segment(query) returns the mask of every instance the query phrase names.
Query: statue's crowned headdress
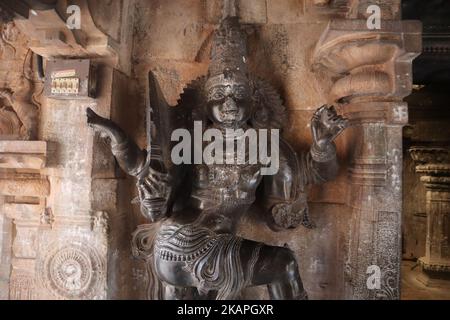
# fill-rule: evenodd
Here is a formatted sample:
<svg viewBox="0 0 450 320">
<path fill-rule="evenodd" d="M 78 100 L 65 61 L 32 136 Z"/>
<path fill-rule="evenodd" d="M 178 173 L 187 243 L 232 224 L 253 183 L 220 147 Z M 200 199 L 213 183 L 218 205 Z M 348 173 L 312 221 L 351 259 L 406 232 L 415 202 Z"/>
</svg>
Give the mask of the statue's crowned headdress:
<svg viewBox="0 0 450 320">
<path fill-rule="evenodd" d="M 216 30 L 212 41 L 211 54 L 211 61 L 209 66 L 208 77 L 209 79 L 227 77 L 229 76 L 247 78 L 247 62 L 246 58 L 247 54 L 246 38 L 244 33 L 241 29 L 235 4 L 229 1 L 225 1 L 223 18 L 218 29 Z"/>
<path fill-rule="evenodd" d="M 223 16 L 220 24 L 214 33 L 211 46 L 211 59 L 207 75 L 200 77 L 189 84 L 185 87 L 177 104 L 187 112 L 192 119 L 206 121 L 206 115 L 204 108 L 208 101 L 208 95 L 204 92 L 217 85 L 226 85 L 231 81 L 235 81 L 248 83 L 252 102 L 256 109 L 250 120 L 253 127 L 258 128 L 281 128 L 286 124 L 287 115 L 281 99 L 277 92 L 268 82 L 253 75 L 249 72 L 247 62 L 247 38 L 245 33 L 241 28 L 238 15 L 236 0 L 224 0 L 223 11 Z"/>
<path fill-rule="evenodd" d="M 228 70 L 229 72 L 238 73 L 247 76 L 246 54 L 247 56 L 246 40 L 238 21 L 238 17 L 228 17 L 221 21 L 220 27 L 216 30 L 212 44 L 211 53 L 211 59 L 208 76 L 213 77 L 221 74 Z"/>
</svg>

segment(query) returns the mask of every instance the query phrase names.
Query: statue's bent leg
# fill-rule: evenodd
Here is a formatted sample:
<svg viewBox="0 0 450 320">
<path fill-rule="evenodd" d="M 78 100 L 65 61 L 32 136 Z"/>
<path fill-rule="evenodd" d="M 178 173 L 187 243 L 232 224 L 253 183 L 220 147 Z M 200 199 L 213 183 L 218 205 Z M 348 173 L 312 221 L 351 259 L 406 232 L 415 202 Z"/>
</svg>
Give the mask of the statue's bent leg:
<svg viewBox="0 0 450 320">
<path fill-rule="evenodd" d="M 196 288 L 192 287 L 179 287 L 171 285 L 165 284 L 164 300 L 191 300 L 195 299 L 198 294 Z"/>
<path fill-rule="evenodd" d="M 270 298 L 276 300 L 302 300 L 307 299 L 307 294 L 304 289 L 295 257 L 292 251 L 288 248 L 271 246 L 266 245 L 252 241 L 245 240 L 242 244 L 241 253 L 242 260 L 247 262 L 247 277 L 250 279 L 249 286 L 267 285 L 268 287 Z M 255 250 L 259 250 L 259 254 L 252 264 L 250 260 Z"/>
<path fill-rule="evenodd" d="M 200 293 L 196 287 L 196 283 L 191 272 L 186 270 L 185 265 L 179 262 L 167 261 L 160 259 L 155 259 L 156 274 L 164 283 L 164 300 L 204 300 L 215 299 L 216 292 L 212 292 Z"/>
<path fill-rule="evenodd" d="M 206 228 L 193 224 L 178 225 L 174 224 L 166 224 L 160 228 L 155 244 L 155 271 L 161 281 L 171 286 L 197 288 L 200 299 L 216 291 L 216 299 L 237 299 L 242 289 L 248 286 L 267 285 L 272 299 L 306 299 L 306 294 L 304 290 L 295 258 L 291 250 L 286 248 L 269 246 L 262 243 L 244 239 L 232 234 L 217 234 Z"/>
<path fill-rule="evenodd" d="M 155 261 L 155 267 L 156 273 L 160 280 L 169 285 L 179 287 L 195 287 L 196 284 L 190 271 L 185 270 L 185 263 L 176 261 L 168 261 L 156 256 Z"/>
</svg>

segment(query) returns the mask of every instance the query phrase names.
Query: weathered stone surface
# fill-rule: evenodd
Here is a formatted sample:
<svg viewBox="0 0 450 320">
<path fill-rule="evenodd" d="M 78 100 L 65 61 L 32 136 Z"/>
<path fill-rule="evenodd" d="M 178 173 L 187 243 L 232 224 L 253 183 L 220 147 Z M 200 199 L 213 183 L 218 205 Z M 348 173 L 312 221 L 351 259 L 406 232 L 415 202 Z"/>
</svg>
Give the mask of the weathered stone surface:
<svg viewBox="0 0 450 320">
<path fill-rule="evenodd" d="M 9 169 L 36 169 L 38 170 L 44 168 L 46 156 L 46 143 L 43 141 L 0 141 L 0 168 Z"/>
<path fill-rule="evenodd" d="M 19 30 L 14 22 L 9 22 L 0 24 L 0 56 L 1 60 L 0 69 L 0 140 L 14 140 L 29 139 L 36 140 L 37 136 L 38 122 L 38 110 L 40 85 L 35 79 L 35 70 L 32 63 L 32 56 L 28 50 L 29 41 Z"/>
<path fill-rule="evenodd" d="M 246 24 L 260 24 L 267 23 L 267 0 L 237 0 L 237 5 L 239 9 L 239 19 L 241 23 Z M 214 24 L 218 24 L 223 15 L 222 11 L 223 5 L 221 0 L 212 0 L 204 2 L 204 10 L 206 14 L 207 22 Z"/>
<path fill-rule="evenodd" d="M 267 4 L 268 20 L 269 23 L 278 24 L 297 23 L 301 21 L 301 18 L 304 12 L 304 0 L 267 0 Z"/>
<path fill-rule="evenodd" d="M 426 190 L 426 201 L 427 231 L 425 249 L 425 255 L 418 260 L 424 272 L 419 279 L 419 280 L 430 286 L 442 286 L 441 280 L 447 280 L 450 276 L 450 251 L 448 243 L 448 225 L 450 217 L 450 149 L 445 147 L 424 147 L 416 146 L 409 149 L 410 154 L 416 164 L 416 172 L 422 175 L 420 179 L 425 186 Z"/>
<path fill-rule="evenodd" d="M 22 32 L 31 40 L 30 47 L 33 51 L 47 58 L 58 57 L 81 57 L 92 58 L 100 56 L 105 58 L 105 62 L 128 74 L 131 72 L 131 63 L 130 59 L 133 24 L 132 19 L 134 15 L 134 0 L 126 0 L 103 6 L 98 1 L 76 0 L 70 4 L 80 7 L 80 29 L 70 29 L 68 25 L 70 16 L 75 13 L 68 14 L 62 5 L 50 9 L 36 10 L 26 18 L 22 17 L 15 18 L 15 22 Z M 112 20 L 111 16 L 116 16 Z"/>
<path fill-rule="evenodd" d="M 8 287 L 9 299 L 115 299 L 144 298 L 147 276 L 144 267 L 131 259 L 129 238 L 136 225 L 147 222 L 140 216 L 139 208 L 130 203 L 135 196 L 135 181 L 125 176 L 117 167 L 104 141 L 86 126 L 85 110 L 89 105 L 101 115 L 116 120 L 141 147 L 145 147 L 145 107 L 148 102 L 148 72 L 153 70 L 170 105 L 175 105 L 184 85 L 207 72 L 212 32 L 220 18 L 221 1 L 183 0 L 136 0 L 118 1 L 107 7 L 100 1 L 75 1 L 90 6 L 82 15 L 90 20 L 80 34 L 65 30 L 64 21 L 53 14 L 51 19 L 17 22 L 26 28 L 34 23 L 47 30 L 26 29 L 30 39 L 39 39 L 38 43 L 29 44 L 22 34 L 16 47 L 3 46 L 0 50 L 0 88 L 24 88 L 25 93 L 40 92 L 34 68 L 26 72 L 37 88 L 25 85 L 22 78 L 23 66 L 29 46 L 48 57 L 54 55 L 95 57 L 99 65 L 99 95 L 95 101 L 61 101 L 49 99 L 41 101 L 39 125 L 36 138 L 46 142 L 48 151 L 39 148 L 23 152 L 12 143 L 5 152 L 0 142 L 0 167 L 8 170 L 0 184 L 0 192 L 9 196 L 1 200 L 0 235 L 0 297 L 8 298 L 3 289 Z M 315 109 L 326 103 L 336 103 L 339 111 L 351 119 L 353 126 L 337 140 L 341 170 L 336 181 L 312 188 L 309 199 L 311 216 L 317 227 L 311 230 L 302 228 L 276 233 L 257 221 L 256 216 L 262 213 L 255 208 L 239 228 L 245 237 L 280 246 L 287 244 L 295 253 L 307 291 L 312 299 L 398 298 L 398 278 L 402 167 L 401 127 L 408 122 L 407 107 L 401 100 L 411 89 L 411 60 L 420 50 L 420 31 L 415 24 L 399 22 L 399 1 L 381 1 L 383 15 L 382 30 L 370 33 L 364 26 L 368 1 L 324 0 L 240 0 L 241 18 L 248 35 L 250 68 L 253 73 L 267 79 L 279 91 L 291 118 L 284 128 L 284 135 L 298 151 L 304 151 L 311 143 L 311 132 L 307 125 Z M 24 139 L 19 111 L 1 98 L 0 127 L 1 139 Z M 366 269 L 369 264 L 378 264 L 390 282 L 375 292 L 366 291 Z M 78 262 L 76 285 L 72 286 L 65 269 L 69 256 Z M 433 121 L 418 124 L 412 136 L 423 128 L 438 140 Z M 264 287 L 246 291 L 246 298 L 267 298 Z M 26 184 L 15 169 L 33 169 L 35 176 Z M 128 14 L 136 8 L 134 24 Z M 418 207 L 417 213 L 424 213 L 425 207 Z M 135 30 L 131 44 L 131 27 Z M 336 17 L 349 19 L 329 21 Z"/>
<path fill-rule="evenodd" d="M 345 265 L 345 296 L 350 299 L 400 299 L 401 230 L 402 174 L 402 126 L 408 122 L 406 105 L 400 101 L 411 92 L 412 84 L 412 76 L 411 67 L 412 59 L 421 52 L 420 25 L 413 22 L 383 21 L 381 29 L 374 32 L 367 30 L 365 20 L 332 20 L 315 48 L 313 68 L 319 72 L 324 71 L 335 80 L 330 89 L 328 97 L 332 103 L 338 103 L 353 125 L 345 134 L 346 141 L 351 141 L 350 154 L 349 182 L 352 186 L 347 204 L 352 213 L 350 224 L 349 244 Z M 381 273 L 381 286 L 372 290 L 367 286 L 367 272 L 374 264 Z"/>
<path fill-rule="evenodd" d="M 0 257 L 1 255 L 0 264 L 0 300 L 8 300 L 9 296 L 9 289 L 11 269 L 11 250 L 13 234 L 13 225 L 11 220 L 3 214 L 0 214 Z"/>
<path fill-rule="evenodd" d="M 44 179 L 0 179 L 0 194 L 7 196 L 31 196 L 44 197 L 49 195 L 50 191 L 50 185 L 48 180 Z"/>
</svg>

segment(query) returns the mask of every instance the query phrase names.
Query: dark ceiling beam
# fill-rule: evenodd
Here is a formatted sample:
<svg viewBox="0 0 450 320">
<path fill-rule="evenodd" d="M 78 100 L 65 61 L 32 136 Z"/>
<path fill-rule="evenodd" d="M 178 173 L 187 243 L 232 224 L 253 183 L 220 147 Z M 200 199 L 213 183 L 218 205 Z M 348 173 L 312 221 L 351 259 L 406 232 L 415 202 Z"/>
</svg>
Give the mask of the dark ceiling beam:
<svg viewBox="0 0 450 320">
<path fill-rule="evenodd" d="M 413 84 L 420 84 L 445 83 L 450 83 L 450 0 L 402 0 L 402 19 L 407 20 L 420 20 L 423 25 L 423 31 L 422 35 L 423 49 L 422 54 L 413 61 Z"/>
<path fill-rule="evenodd" d="M 4 0 L 0 2 L 0 7 L 5 11 L 11 15 L 14 16 L 18 15 L 22 17 L 27 18 L 29 17 L 29 12 L 30 8 L 29 8 L 28 4 L 20 0 Z"/>
<path fill-rule="evenodd" d="M 2 0 L 0 3 L 0 7 L 11 15 L 16 16 L 20 16 L 27 19 L 29 18 L 29 13 L 30 9 L 39 10 L 45 10 L 55 8 L 58 0 Z"/>
</svg>

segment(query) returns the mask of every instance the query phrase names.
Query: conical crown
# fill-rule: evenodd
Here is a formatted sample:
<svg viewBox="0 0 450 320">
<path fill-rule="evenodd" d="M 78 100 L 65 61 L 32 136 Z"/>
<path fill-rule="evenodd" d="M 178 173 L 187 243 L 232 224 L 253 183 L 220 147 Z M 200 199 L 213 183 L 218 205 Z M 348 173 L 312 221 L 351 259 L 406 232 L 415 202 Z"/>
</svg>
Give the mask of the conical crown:
<svg viewBox="0 0 450 320">
<path fill-rule="evenodd" d="M 240 27 L 238 16 L 229 16 L 223 19 L 219 27 L 215 32 L 212 44 L 211 53 L 211 60 L 209 68 L 208 76 L 212 77 L 230 72 L 235 73 L 239 73 L 246 77 L 247 73 L 246 54 L 247 56 L 246 37 Z"/>
</svg>

